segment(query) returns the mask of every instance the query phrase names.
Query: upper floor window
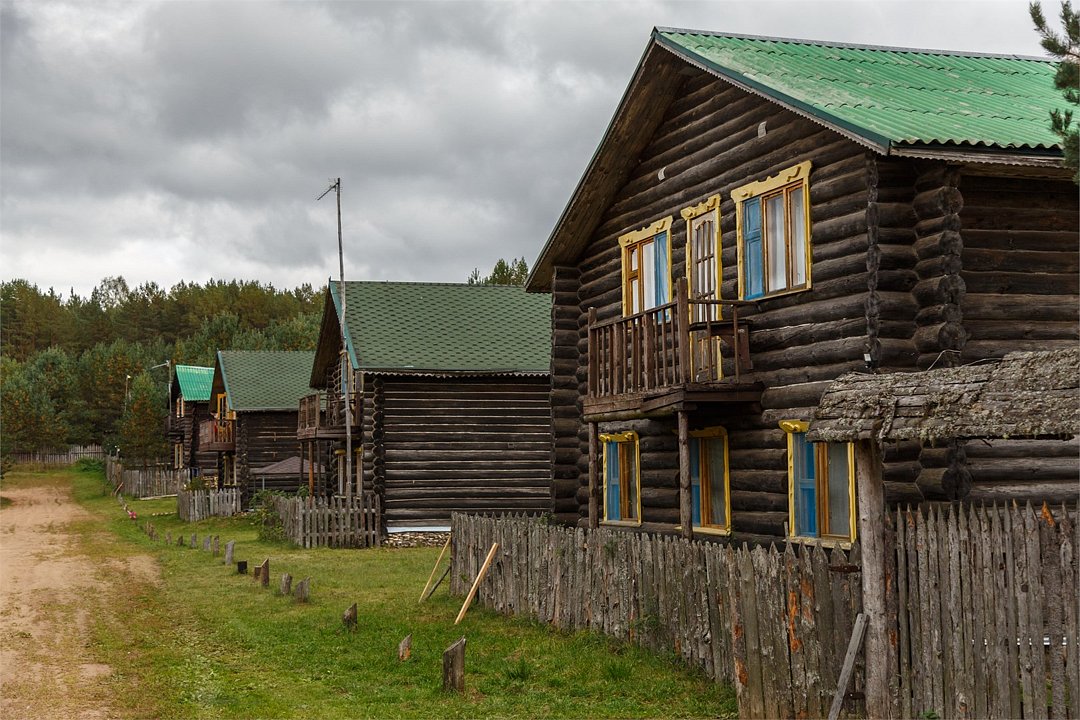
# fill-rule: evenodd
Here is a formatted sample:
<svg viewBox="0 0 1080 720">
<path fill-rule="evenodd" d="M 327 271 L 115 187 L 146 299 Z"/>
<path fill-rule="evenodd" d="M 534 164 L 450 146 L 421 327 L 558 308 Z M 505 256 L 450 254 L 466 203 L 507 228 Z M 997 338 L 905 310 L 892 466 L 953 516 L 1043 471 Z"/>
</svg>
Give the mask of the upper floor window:
<svg viewBox="0 0 1080 720">
<path fill-rule="evenodd" d="M 806 161 L 764 180 L 753 182 L 735 189 L 731 194 L 736 207 L 737 241 L 739 269 L 739 293 L 741 299 L 752 299 L 810 287 L 810 216 L 808 204 L 808 179 L 811 163 Z"/>
<path fill-rule="evenodd" d="M 727 452 L 727 434 L 723 428 L 715 427 L 691 432 L 689 443 L 693 526 L 697 528 L 725 531 L 730 530 L 730 509 Z"/>
<path fill-rule="evenodd" d="M 624 315 L 632 315 L 667 303 L 671 300 L 670 233 L 672 217 L 668 216 L 636 231 L 619 236 L 619 243 L 622 255 L 623 307 Z"/>
<path fill-rule="evenodd" d="M 601 434 L 599 438 L 603 445 L 604 522 L 626 522 L 639 524 L 641 516 L 638 436 L 634 431 L 614 434 Z"/>
<path fill-rule="evenodd" d="M 219 393 L 216 397 L 216 416 L 219 421 L 230 419 L 230 415 L 228 410 L 227 393 Z"/>
<path fill-rule="evenodd" d="M 696 300 L 718 300 L 721 274 L 720 255 L 720 229 L 719 216 L 720 194 L 710 197 L 696 206 L 685 208 L 681 213 L 687 224 L 686 265 L 689 298 L 692 302 Z M 693 305 L 691 322 L 699 322 L 718 318 L 715 306 Z"/>
<path fill-rule="evenodd" d="M 854 452 L 852 443 L 811 443 L 806 440 L 807 422 L 790 420 L 781 422 L 780 426 L 787 433 L 789 488 L 789 536 L 794 537 L 822 538 L 847 542 L 855 540 L 855 523 Z"/>
</svg>

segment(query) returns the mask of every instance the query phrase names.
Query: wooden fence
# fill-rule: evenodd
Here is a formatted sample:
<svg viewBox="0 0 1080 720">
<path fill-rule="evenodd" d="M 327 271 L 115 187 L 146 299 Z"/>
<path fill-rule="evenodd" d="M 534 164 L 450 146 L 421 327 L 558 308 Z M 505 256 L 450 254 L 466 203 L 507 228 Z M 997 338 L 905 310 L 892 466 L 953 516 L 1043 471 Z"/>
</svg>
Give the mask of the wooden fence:
<svg viewBox="0 0 1080 720">
<path fill-rule="evenodd" d="M 177 513 L 180 519 L 187 522 L 197 522 L 210 517 L 229 517 L 241 513 L 241 495 L 240 490 L 235 488 L 219 490 L 180 490 L 177 494 Z"/>
<path fill-rule="evenodd" d="M 125 494 L 139 498 L 169 496 L 174 495 L 191 479 L 191 468 L 173 469 L 162 463 L 126 468 L 121 461 L 111 456 L 106 456 L 105 461 L 107 478 L 113 486 Z"/>
<path fill-rule="evenodd" d="M 287 497 L 274 497 L 274 509 L 283 522 L 285 534 L 290 541 L 304 548 L 319 547 L 373 547 L 381 544 L 381 519 L 379 496 L 370 493 L 349 498 L 338 496 L 313 498 Z"/>
<path fill-rule="evenodd" d="M 493 542 L 500 546 L 487 578 L 479 589 L 477 601 L 502 613 L 531 616 L 567 630 L 588 629 L 659 651 L 671 651 L 736 689 L 741 717 L 823 717 L 828 713 L 855 618 L 862 606 L 856 560 L 841 550 L 799 546 L 741 549 L 714 543 L 604 529 L 588 531 L 547 525 L 522 517 L 451 516 L 453 548 L 451 592 L 466 593 Z M 843 712 L 849 716 L 862 713 L 861 703 L 849 698 Z M 861 688 L 861 662 L 849 690 Z"/>
<path fill-rule="evenodd" d="M 566 629 L 590 629 L 660 651 L 671 650 L 737 690 L 740 717 L 819 717 L 827 714 L 855 617 L 862 607 L 859 547 L 848 553 L 807 546 L 745 548 L 607 529 L 589 531 L 546 525 L 522 518 L 453 515 L 452 591 L 464 595 L 493 542 L 500 545 L 488 577 L 481 585 L 476 601 L 503 613 L 527 615 Z M 1080 718 L 1080 649 L 1077 546 L 1080 538 L 1075 512 L 1026 507 L 909 509 L 894 514 L 887 536 L 887 619 L 891 713 L 897 717 Z M 859 655 L 844 712 L 860 714 L 865 661 Z"/>
<path fill-rule="evenodd" d="M 13 453 L 10 457 L 14 464 L 27 464 L 49 466 L 64 466 L 71 465 L 82 459 L 105 459 L 105 454 L 99 445 L 79 446 L 73 445 L 64 451 L 52 451 L 25 453 Z"/>
<path fill-rule="evenodd" d="M 1029 507 L 999 507 L 897 512 L 896 519 L 894 566 L 896 619 L 890 617 L 890 631 L 895 631 L 898 664 L 889 666 L 898 673 L 892 684 L 899 689 L 899 707 L 895 709 L 902 717 L 981 718 L 1080 718 L 1080 666 L 1076 548 L 1080 545 L 1076 514 L 1044 507 L 1039 512 Z"/>
</svg>

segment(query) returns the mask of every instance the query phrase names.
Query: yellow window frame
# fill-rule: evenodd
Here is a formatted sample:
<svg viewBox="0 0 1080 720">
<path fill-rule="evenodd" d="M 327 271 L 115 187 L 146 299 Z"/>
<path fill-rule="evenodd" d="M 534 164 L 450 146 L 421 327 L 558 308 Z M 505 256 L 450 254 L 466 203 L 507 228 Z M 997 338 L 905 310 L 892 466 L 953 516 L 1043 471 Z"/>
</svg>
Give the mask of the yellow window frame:
<svg viewBox="0 0 1080 720">
<path fill-rule="evenodd" d="M 696 299 L 720 300 L 722 280 L 722 251 L 720 215 L 721 194 L 714 194 L 699 204 L 685 208 L 680 213 L 686 224 L 685 265 L 689 300 L 692 304 Z M 712 254 L 715 286 L 710 297 L 696 285 L 695 276 L 699 263 L 694 250 L 694 228 L 699 219 L 708 214 L 712 214 L 714 231 L 712 241 Z M 703 321 L 707 319 L 720 320 L 722 315 L 720 306 L 711 306 L 707 311 L 704 306 L 691 304 L 691 322 Z M 715 343 L 716 377 L 722 377 L 722 367 L 720 348 L 720 338 L 705 338 L 695 341 L 699 343 Z M 700 353 L 695 349 L 690 353 L 692 377 L 696 376 Z"/>
<path fill-rule="evenodd" d="M 671 249 L 671 231 L 673 216 L 667 216 L 637 230 L 619 236 L 618 241 L 620 248 L 622 288 L 622 305 L 624 317 L 635 314 L 632 308 L 632 284 L 636 284 L 643 306 L 645 302 L 645 279 L 642 272 L 643 260 L 641 252 L 645 246 L 652 243 L 659 234 L 666 233 L 667 245 L 666 256 L 667 260 L 666 277 L 670 279 L 667 284 L 667 303 L 672 300 L 672 285 L 670 281 L 672 264 Z M 631 271 L 630 257 L 637 253 L 637 268 Z"/>
<path fill-rule="evenodd" d="M 602 469 L 603 490 L 602 497 L 603 523 L 613 525 L 641 526 L 642 520 L 640 456 L 639 436 L 634 430 L 620 433 L 599 434 L 599 441 L 603 444 L 602 451 L 603 462 Z M 608 518 L 607 514 L 608 496 L 608 465 L 609 461 L 606 443 L 611 442 L 622 444 L 632 444 L 634 461 L 633 467 L 635 478 L 635 518 L 631 520 L 618 519 L 614 520 Z M 628 468 L 620 467 L 620 483 L 625 478 Z M 628 507 L 624 495 L 620 497 L 620 506 Z"/>
<path fill-rule="evenodd" d="M 789 513 L 787 538 L 797 542 L 815 542 L 819 539 L 826 542 L 835 542 L 843 544 L 855 543 L 857 536 L 857 530 L 854 443 L 846 443 L 848 470 L 848 515 L 850 532 L 849 536 L 828 534 L 828 442 L 814 443 L 815 479 L 816 488 L 815 509 L 819 526 L 818 538 L 809 537 L 796 534 L 795 500 L 796 485 L 794 464 L 795 448 L 795 434 L 808 432 L 809 422 L 798 420 L 784 420 L 779 423 L 780 428 L 786 433 L 787 448 L 788 498 Z"/>
<path fill-rule="evenodd" d="M 811 161 L 807 160 L 766 178 L 739 186 L 731 191 L 731 199 L 735 203 L 738 276 L 738 291 L 740 300 L 746 299 L 743 218 L 743 206 L 745 202 L 756 197 L 761 197 L 763 261 L 762 268 L 764 294 L 758 300 L 812 289 L 811 217 L 809 177 L 812 165 Z M 803 190 L 803 229 L 806 279 L 803 284 L 770 292 L 765 286 L 768 274 L 768 263 L 765 212 L 765 201 L 780 194 L 784 196 L 785 217 L 791 227 L 790 209 L 787 198 L 790 190 L 801 186 Z M 793 257 L 791 232 L 785 240 L 788 258 Z"/>
<path fill-rule="evenodd" d="M 709 440 L 722 439 L 724 451 L 724 459 L 722 476 L 723 480 L 725 509 L 725 525 L 721 526 L 713 524 L 694 524 L 695 531 L 720 534 L 731 534 L 731 514 L 728 435 L 725 428 L 718 426 L 714 426 L 690 431 L 690 436 L 703 440 Z M 705 469 L 708 465 L 708 460 L 705 454 L 699 454 L 698 461 L 701 488 L 700 492 L 701 514 L 702 519 L 711 516 L 711 492 L 707 492 Z M 708 479 L 709 491 L 714 479 L 710 473 Z M 698 449 L 700 453 L 702 446 L 699 442 Z"/>
</svg>

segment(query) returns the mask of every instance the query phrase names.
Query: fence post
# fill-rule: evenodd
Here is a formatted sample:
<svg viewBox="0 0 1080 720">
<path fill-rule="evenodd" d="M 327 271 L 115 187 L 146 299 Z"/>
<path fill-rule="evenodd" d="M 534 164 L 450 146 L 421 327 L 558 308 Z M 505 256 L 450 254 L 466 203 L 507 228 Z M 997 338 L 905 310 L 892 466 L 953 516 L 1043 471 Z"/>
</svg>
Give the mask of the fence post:
<svg viewBox="0 0 1080 720">
<path fill-rule="evenodd" d="M 866 710 L 868 718 L 889 718 L 891 706 L 888 683 L 888 665 L 894 659 L 887 637 L 886 616 L 885 512 L 881 452 L 876 439 L 857 440 L 855 447 L 856 488 L 859 513 L 859 532 L 861 547 L 861 576 L 863 607 L 867 620 L 865 648 L 865 682 Z"/>
</svg>

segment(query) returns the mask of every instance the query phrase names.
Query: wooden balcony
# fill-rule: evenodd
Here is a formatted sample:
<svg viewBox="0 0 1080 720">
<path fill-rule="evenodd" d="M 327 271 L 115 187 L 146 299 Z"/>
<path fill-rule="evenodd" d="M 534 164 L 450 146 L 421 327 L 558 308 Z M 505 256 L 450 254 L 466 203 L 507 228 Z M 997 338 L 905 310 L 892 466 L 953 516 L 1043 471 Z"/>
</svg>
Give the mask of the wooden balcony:
<svg viewBox="0 0 1080 720">
<path fill-rule="evenodd" d="M 201 422 L 199 428 L 199 450 L 209 452 L 232 452 L 235 448 L 235 420 L 220 420 L 210 419 Z"/>
<path fill-rule="evenodd" d="M 750 329 L 748 321 L 739 318 L 739 307 L 750 303 L 735 301 L 688 301 L 684 283 L 679 283 L 676 301 L 633 315 L 597 323 L 595 309 L 590 309 L 589 322 L 588 392 L 583 405 L 585 420 L 592 421 L 664 414 L 709 403 L 752 402 L 760 399 L 761 386 L 753 381 L 749 343 Z"/>
<path fill-rule="evenodd" d="M 301 398 L 298 413 L 297 440 L 330 439 L 344 439 L 346 435 L 345 401 L 341 395 L 321 392 L 317 392 Z M 355 393 L 350 396 L 350 408 L 352 415 L 353 435 L 358 434 L 361 405 L 361 397 L 359 393 Z"/>
</svg>

